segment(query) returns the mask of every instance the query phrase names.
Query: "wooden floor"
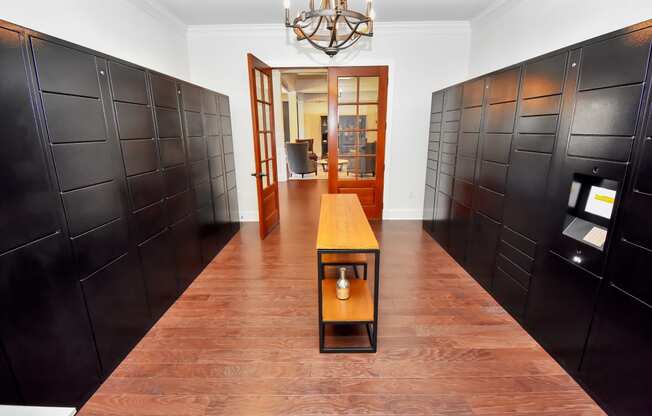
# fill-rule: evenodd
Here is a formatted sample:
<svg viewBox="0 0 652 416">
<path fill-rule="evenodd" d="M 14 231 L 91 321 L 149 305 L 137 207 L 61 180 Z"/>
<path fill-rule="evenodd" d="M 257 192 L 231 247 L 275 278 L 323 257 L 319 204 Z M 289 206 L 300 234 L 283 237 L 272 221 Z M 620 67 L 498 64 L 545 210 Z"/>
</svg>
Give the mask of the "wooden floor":
<svg viewBox="0 0 652 416">
<path fill-rule="evenodd" d="M 599 408 L 493 299 L 423 231 L 419 222 L 387 221 L 373 225 L 382 249 L 379 351 L 375 354 L 318 354 L 315 244 L 320 194 L 326 190 L 326 181 L 295 181 L 280 187 L 282 223 L 264 242 L 259 241 L 257 224 L 248 223 L 156 325 L 83 408 L 80 415 L 422 415 L 498 415 L 509 414 L 546 415 L 585 415 L 602 414 Z"/>
</svg>

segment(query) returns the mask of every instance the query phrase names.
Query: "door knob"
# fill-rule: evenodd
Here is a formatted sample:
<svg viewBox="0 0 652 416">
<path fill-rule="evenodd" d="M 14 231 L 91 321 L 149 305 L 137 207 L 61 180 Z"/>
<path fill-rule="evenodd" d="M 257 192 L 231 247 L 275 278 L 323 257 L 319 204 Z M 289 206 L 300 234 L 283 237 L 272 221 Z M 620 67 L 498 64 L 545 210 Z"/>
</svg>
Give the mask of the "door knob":
<svg viewBox="0 0 652 416">
<path fill-rule="evenodd" d="M 263 177 L 267 176 L 266 174 L 262 173 L 252 173 L 251 176 L 254 177 Z"/>
</svg>

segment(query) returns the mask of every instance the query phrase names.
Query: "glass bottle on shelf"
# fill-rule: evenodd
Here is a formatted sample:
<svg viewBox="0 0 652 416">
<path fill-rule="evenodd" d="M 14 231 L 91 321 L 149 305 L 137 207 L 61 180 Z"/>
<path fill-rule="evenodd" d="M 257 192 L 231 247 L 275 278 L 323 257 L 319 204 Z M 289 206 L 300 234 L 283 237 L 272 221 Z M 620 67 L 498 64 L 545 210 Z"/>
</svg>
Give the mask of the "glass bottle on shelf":
<svg viewBox="0 0 652 416">
<path fill-rule="evenodd" d="M 340 276 L 337 282 L 336 287 L 336 295 L 339 300 L 345 300 L 349 299 L 350 295 L 350 283 L 346 276 L 346 268 L 344 267 L 339 268 Z"/>
</svg>

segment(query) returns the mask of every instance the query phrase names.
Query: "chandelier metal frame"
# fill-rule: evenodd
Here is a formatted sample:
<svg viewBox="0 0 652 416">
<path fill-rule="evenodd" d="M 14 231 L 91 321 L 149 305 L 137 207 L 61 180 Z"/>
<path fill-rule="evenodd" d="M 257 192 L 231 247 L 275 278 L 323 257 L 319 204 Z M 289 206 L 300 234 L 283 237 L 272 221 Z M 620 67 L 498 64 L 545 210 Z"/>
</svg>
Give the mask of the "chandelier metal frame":
<svg viewBox="0 0 652 416">
<path fill-rule="evenodd" d="M 294 20 L 290 21 L 290 12 L 289 1 L 285 1 L 285 27 L 293 29 L 298 41 L 306 40 L 314 47 L 332 57 L 342 50 L 348 49 L 359 41 L 363 37 L 373 37 L 373 31 L 374 15 L 371 7 L 372 1 L 367 0 L 367 10 L 365 14 L 349 9 L 347 0 L 321 0 L 320 8 L 315 8 L 313 0 L 309 2 L 309 10 L 301 11 Z"/>
</svg>

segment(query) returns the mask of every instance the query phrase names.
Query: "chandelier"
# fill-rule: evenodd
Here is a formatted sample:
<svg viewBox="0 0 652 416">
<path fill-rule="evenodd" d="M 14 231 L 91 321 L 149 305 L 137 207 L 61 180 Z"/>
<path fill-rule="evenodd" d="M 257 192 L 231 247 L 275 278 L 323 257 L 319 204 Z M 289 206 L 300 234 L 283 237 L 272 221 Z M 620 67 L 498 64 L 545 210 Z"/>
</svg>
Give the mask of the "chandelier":
<svg viewBox="0 0 652 416">
<path fill-rule="evenodd" d="M 320 0 L 320 6 L 316 9 L 314 0 L 309 0 L 309 9 L 299 12 L 294 20 L 290 20 L 290 0 L 284 0 L 285 14 L 285 24 L 287 28 L 292 28 L 299 41 L 306 40 L 316 48 L 323 51 L 331 57 L 339 52 L 352 46 L 363 36 L 373 37 L 374 12 L 372 8 L 372 0 L 366 0 L 366 14 L 348 9 L 348 0 Z"/>
</svg>

